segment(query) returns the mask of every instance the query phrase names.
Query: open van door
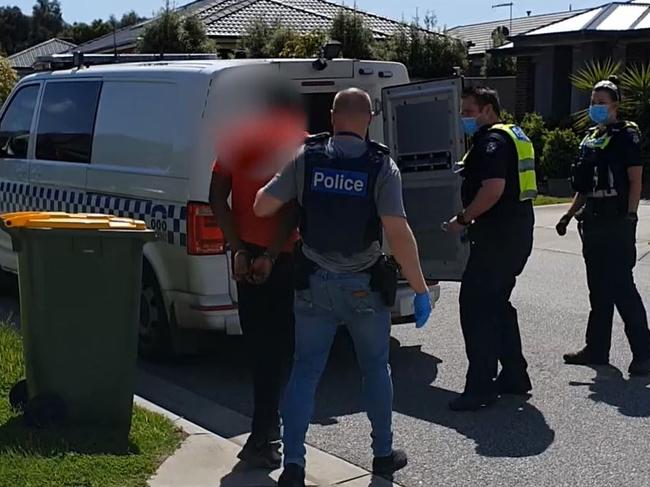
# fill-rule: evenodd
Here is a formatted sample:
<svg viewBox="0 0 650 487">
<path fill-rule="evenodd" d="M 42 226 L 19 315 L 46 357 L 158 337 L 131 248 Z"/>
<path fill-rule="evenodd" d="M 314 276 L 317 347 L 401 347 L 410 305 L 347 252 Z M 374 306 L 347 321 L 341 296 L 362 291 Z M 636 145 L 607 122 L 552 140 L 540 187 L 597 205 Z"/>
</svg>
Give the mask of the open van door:
<svg viewBox="0 0 650 487">
<path fill-rule="evenodd" d="M 460 195 L 461 177 L 453 171 L 455 163 L 463 158 L 465 147 L 465 139 L 461 130 L 460 103 L 462 79 L 452 79 L 420 82 L 384 88 L 382 95 L 385 141 L 402 174 L 404 203 L 409 222 L 418 243 L 421 264 L 426 280 L 456 281 L 461 279 L 469 253 L 468 245 L 461 242 L 460 238 L 444 232 L 440 225 L 462 210 Z"/>
</svg>

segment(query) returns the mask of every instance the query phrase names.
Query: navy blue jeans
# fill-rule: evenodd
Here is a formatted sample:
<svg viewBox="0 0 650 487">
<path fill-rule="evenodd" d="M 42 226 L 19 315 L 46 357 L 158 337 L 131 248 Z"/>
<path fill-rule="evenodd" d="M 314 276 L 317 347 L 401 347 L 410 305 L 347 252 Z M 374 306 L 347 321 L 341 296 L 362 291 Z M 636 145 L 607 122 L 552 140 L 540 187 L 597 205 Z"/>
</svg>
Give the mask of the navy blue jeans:
<svg viewBox="0 0 650 487">
<path fill-rule="evenodd" d="M 372 427 L 372 448 L 375 456 L 386 456 L 392 452 L 392 411 L 393 391 L 389 363 L 388 365 L 391 323 L 389 309 L 383 304 L 378 293 L 372 292 L 369 285 L 370 275 L 362 273 L 340 274 L 319 270 L 310 277 L 310 289 L 296 292 L 295 309 L 295 347 L 294 364 L 281 409 L 284 431 L 283 435 L 285 464 L 305 465 L 305 436 L 313 413 L 315 392 L 319 381 L 325 367 L 338 326 L 343 325 L 347 326 L 353 341 L 363 379 L 363 389 L 366 408 Z"/>
</svg>

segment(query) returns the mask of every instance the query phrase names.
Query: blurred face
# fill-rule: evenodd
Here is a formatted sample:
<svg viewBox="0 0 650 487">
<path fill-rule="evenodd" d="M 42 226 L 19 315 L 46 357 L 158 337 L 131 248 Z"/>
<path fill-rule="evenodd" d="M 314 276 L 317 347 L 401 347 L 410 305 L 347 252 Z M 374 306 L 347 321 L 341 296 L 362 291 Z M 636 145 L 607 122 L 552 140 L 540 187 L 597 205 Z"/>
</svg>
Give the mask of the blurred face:
<svg viewBox="0 0 650 487">
<path fill-rule="evenodd" d="M 614 98 L 611 93 L 607 90 L 600 89 L 592 92 L 590 110 L 589 108 L 590 117 L 595 123 L 604 124 L 617 120 L 618 110 L 618 102 L 614 100 Z"/>
</svg>

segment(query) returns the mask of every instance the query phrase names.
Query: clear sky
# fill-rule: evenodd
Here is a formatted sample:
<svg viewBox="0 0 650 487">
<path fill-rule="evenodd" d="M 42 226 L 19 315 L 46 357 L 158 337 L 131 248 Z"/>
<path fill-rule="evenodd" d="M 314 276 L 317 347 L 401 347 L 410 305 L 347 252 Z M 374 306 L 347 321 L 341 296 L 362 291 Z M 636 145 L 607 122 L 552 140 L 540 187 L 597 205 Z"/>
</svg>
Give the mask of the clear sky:
<svg viewBox="0 0 650 487">
<path fill-rule="evenodd" d="M 508 2 L 511 0 L 356 0 L 359 8 L 392 18 L 409 20 L 419 11 L 421 17 L 428 10 L 435 12 L 441 25 L 453 26 L 492 20 L 505 19 L 509 17 L 509 7 L 493 9 L 491 5 Z M 149 16 L 163 5 L 163 0 L 60 0 L 63 10 L 65 20 L 69 22 L 80 21 L 89 21 L 95 18 L 106 18 L 113 13 L 119 17 L 123 12 L 133 9 L 143 16 Z M 575 9 L 605 4 L 608 0 L 513 0 L 513 17 L 526 16 L 526 11 L 531 10 L 533 14 L 537 14 L 569 10 L 570 5 Z M 30 12 L 35 0 L 0 0 L 0 5 L 17 5 L 26 12 Z M 187 0 L 175 0 L 177 5 L 183 5 Z M 347 0 L 345 5 L 352 5 L 354 0 Z"/>
</svg>

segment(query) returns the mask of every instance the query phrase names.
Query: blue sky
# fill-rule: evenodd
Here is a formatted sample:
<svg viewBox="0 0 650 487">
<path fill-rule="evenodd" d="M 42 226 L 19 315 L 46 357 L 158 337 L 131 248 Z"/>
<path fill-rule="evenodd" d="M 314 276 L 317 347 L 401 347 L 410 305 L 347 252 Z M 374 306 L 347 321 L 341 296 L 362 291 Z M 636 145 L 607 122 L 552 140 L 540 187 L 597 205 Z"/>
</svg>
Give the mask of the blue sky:
<svg viewBox="0 0 650 487">
<path fill-rule="evenodd" d="M 414 17 L 418 9 L 421 16 L 428 10 L 435 11 L 440 24 L 451 27 L 456 25 L 509 18 L 509 8 L 491 9 L 492 4 L 505 3 L 510 0 L 356 0 L 359 8 L 389 17 L 397 19 Z M 89 21 L 97 17 L 106 18 L 112 13 L 119 17 L 123 12 L 133 9 L 144 16 L 149 16 L 163 5 L 162 0 L 60 0 L 66 21 Z M 525 16 L 528 9 L 537 14 L 567 10 L 570 4 L 576 9 L 599 5 L 608 2 L 605 0 L 514 0 L 513 16 Z M 17 5 L 27 12 L 31 11 L 34 0 L 0 0 L 0 4 Z M 182 5 L 186 0 L 177 0 L 176 5 Z M 347 0 L 346 5 L 352 5 L 354 0 Z"/>
</svg>

